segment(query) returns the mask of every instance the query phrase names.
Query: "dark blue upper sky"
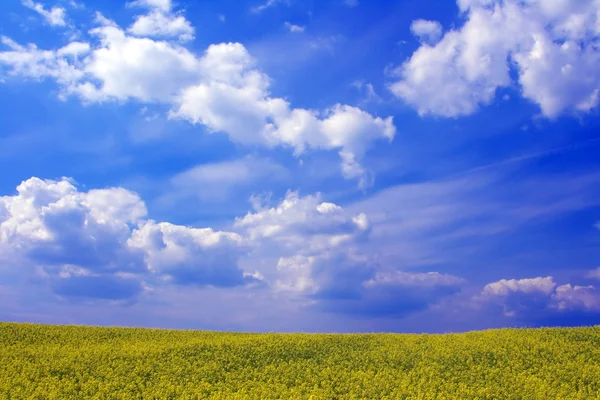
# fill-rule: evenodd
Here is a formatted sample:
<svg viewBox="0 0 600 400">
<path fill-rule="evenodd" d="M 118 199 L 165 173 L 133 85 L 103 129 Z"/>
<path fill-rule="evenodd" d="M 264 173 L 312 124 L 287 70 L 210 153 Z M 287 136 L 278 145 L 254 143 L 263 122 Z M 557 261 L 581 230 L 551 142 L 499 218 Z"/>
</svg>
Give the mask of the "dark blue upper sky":
<svg viewBox="0 0 600 400">
<path fill-rule="evenodd" d="M 337 0 L 179 1 L 7 0 L 0 7 L 0 291 L 1 320 L 265 331 L 456 331 L 506 326 L 595 324 L 600 322 L 600 180 L 598 103 L 600 99 L 600 6 L 596 1 L 439 0 L 434 2 Z"/>
</svg>

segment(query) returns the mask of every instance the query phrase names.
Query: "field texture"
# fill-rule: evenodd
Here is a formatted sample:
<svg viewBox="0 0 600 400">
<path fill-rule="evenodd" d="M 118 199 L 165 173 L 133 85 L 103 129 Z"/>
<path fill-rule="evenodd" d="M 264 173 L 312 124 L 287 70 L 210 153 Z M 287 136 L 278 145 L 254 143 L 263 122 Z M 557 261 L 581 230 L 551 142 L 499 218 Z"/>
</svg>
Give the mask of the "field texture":
<svg viewBox="0 0 600 400">
<path fill-rule="evenodd" d="M 499 330 L 447 335 L 406 335 L 384 334 L 351 335 L 297 334 L 248 334 L 113 328 L 101 328 L 0 323 L 0 397 L 7 399 L 251 399 L 484 399 L 600 399 L 600 327 L 567 329 Z"/>
</svg>

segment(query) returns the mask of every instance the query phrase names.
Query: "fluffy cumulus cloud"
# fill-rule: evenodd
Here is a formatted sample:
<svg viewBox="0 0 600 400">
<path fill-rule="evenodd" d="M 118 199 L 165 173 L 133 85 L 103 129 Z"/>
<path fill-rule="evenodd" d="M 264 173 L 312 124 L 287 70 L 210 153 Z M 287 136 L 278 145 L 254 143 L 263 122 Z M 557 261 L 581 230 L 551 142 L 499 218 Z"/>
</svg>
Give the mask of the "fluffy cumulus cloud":
<svg viewBox="0 0 600 400">
<path fill-rule="evenodd" d="M 175 118 L 182 118 L 196 124 L 201 124 L 215 132 L 226 132 L 232 140 L 241 143 L 263 145 L 269 147 L 281 145 L 292 148 L 297 156 L 308 149 L 337 150 L 342 158 L 342 172 L 346 178 L 362 178 L 361 184 L 365 185 L 365 171 L 359 161 L 372 142 L 378 139 L 393 140 L 396 131 L 391 117 L 385 118 L 375 117 L 358 108 L 339 104 L 322 111 L 294 108 L 285 99 L 271 96 L 269 92 L 270 78 L 255 68 L 253 59 L 242 44 L 229 43 L 210 46 L 200 61 L 203 76 L 199 84 L 184 88 L 175 101 L 175 106 L 170 115 Z"/>
<path fill-rule="evenodd" d="M 286 257 L 282 257 L 278 260 L 277 267 L 278 276 L 273 289 L 291 294 L 301 295 L 312 304 L 324 309 L 328 309 L 333 300 L 361 299 L 361 284 L 369 279 L 374 272 L 375 267 L 369 258 L 362 256 L 351 251 L 347 253 L 340 251 L 328 251 L 318 255 L 307 256 L 303 255 L 297 255 Z"/>
<path fill-rule="evenodd" d="M 202 125 L 210 132 L 226 133 L 233 142 L 270 147 L 279 146 L 291 149 L 297 156 L 308 150 L 325 150 L 338 152 L 341 159 L 341 171 L 346 178 L 359 180 L 361 186 L 369 186 L 368 174 L 361 161 L 366 151 L 377 140 L 393 140 L 396 130 L 391 117 L 381 118 L 349 105 L 337 104 L 322 110 L 295 108 L 284 98 L 273 96 L 270 92 L 270 78 L 256 67 L 256 62 L 241 43 L 223 43 L 210 45 L 203 54 L 194 54 L 180 43 L 193 38 L 193 28 L 183 16 L 175 12 L 169 0 L 140 0 L 128 4 L 145 10 L 127 30 L 100 14 L 96 18 L 96 26 L 88 32 L 93 40 L 89 42 L 72 42 L 60 49 L 42 50 L 32 44 L 23 46 L 4 36 L 1 40 L 8 49 L 0 52 L 0 71 L 5 75 L 37 79 L 51 78 L 59 84 L 62 97 L 77 96 L 87 103 L 135 100 L 148 103 L 161 103 L 171 106 L 169 116 Z"/>
<path fill-rule="evenodd" d="M 600 2 L 593 0 L 569 1 L 543 0 L 459 0 L 458 4 L 467 21 L 459 28 L 448 31 L 435 45 L 425 43 L 402 65 L 394 71 L 397 79 L 389 85 L 392 92 L 423 115 L 427 114 L 454 117 L 472 114 L 481 106 L 493 102 L 499 88 L 513 86 L 513 74 L 523 96 L 539 106 L 543 115 L 552 118 L 568 112 L 588 112 L 598 105 L 600 90 L 600 73 L 597 66 L 600 61 L 600 50 L 597 45 L 600 34 Z M 419 27 L 421 32 L 429 31 L 424 23 L 415 21 L 412 28 Z"/>
<path fill-rule="evenodd" d="M 183 42 L 194 39 L 194 30 L 190 23 L 182 16 L 167 15 L 157 11 L 153 11 L 152 13 L 145 15 L 138 16 L 134 23 L 127 30 L 135 36 L 156 37 L 176 37 Z"/>
<path fill-rule="evenodd" d="M 188 20 L 182 15 L 173 12 L 170 0 L 139 0 L 128 4 L 133 7 L 140 7 L 149 9 L 148 14 L 137 15 L 133 24 L 128 28 L 128 32 L 136 36 L 146 37 L 167 38 L 176 38 L 181 41 L 188 41 L 194 39 L 194 29 Z"/>
<path fill-rule="evenodd" d="M 77 95 L 87 102 L 100 102 L 114 100 L 128 100 L 133 99 L 145 102 L 158 102 L 169 101 L 180 91 L 182 86 L 190 84 L 198 78 L 198 61 L 195 56 L 181 46 L 161 41 L 155 41 L 149 38 L 141 38 L 130 36 L 118 27 L 111 24 L 106 24 L 91 30 L 90 33 L 99 39 L 100 47 L 94 49 L 84 60 L 80 70 L 83 74 L 81 78 L 63 87 L 65 95 L 72 94 Z"/>
<path fill-rule="evenodd" d="M 243 288 L 250 290 L 269 290 L 270 295 L 321 311 L 347 314 L 363 317 L 399 317 L 422 310 L 459 291 L 462 281 L 449 275 L 403 272 L 391 266 L 379 265 L 374 255 L 363 252 L 360 245 L 369 239 L 370 223 L 363 213 L 350 213 L 339 205 L 323 201 L 320 194 L 303 196 L 290 192 L 273 207 L 255 199 L 254 210 L 235 220 L 229 230 L 187 227 L 148 219 L 146 206 L 137 194 L 119 187 L 81 191 L 70 179 L 50 180 L 31 178 L 18 186 L 15 194 L 0 197 L 0 252 L 3 258 L 3 275 L 9 267 L 26 280 L 34 280 L 50 289 L 55 295 L 68 300 L 135 302 L 141 295 L 150 296 L 162 287 Z M 565 292 L 563 302 L 574 303 L 571 294 Z"/>
<path fill-rule="evenodd" d="M 275 242 L 292 252 L 300 252 L 304 255 L 311 255 L 352 243 L 364 237 L 369 232 L 369 223 L 365 214 L 350 215 L 341 207 L 333 203 L 323 202 L 320 195 L 310 195 L 302 197 L 296 192 L 288 192 L 286 196 L 278 206 L 266 209 L 256 204 L 256 210 L 236 220 L 234 226 L 239 229 L 244 231 L 250 240 L 264 242 L 268 241 Z"/>
<path fill-rule="evenodd" d="M 296 192 L 289 192 L 284 200 L 275 208 L 257 207 L 256 211 L 236 220 L 235 227 L 245 232 L 249 240 L 255 243 L 259 255 L 266 253 L 277 256 L 276 268 L 269 271 L 260 271 L 272 281 L 273 291 L 303 298 L 308 306 L 323 311 L 353 315 L 359 317 L 401 317 L 410 313 L 422 310 L 459 291 L 463 280 L 451 276 L 434 273 L 414 273 L 397 270 L 396 266 L 381 266 L 373 255 L 361 251 L 360 244 L 369 238 L 370 224 L 365 214 L 352 214 L 336 204 L 321 201 L 320 195 L 300 197 Z"/>
<path fill-rule="evenodd" d="M 486 285 L 480 295 L 475 297 L 476 301 L 482 305 L 501 310 L 504 316 L 539 325 L 550 324 L 568 324 L 581 322 L 580 317 L 584 321 L 600 321 L 600 291 L 593 285 L 582 286 L 569 284 L 557 285 L 552 276 L 516 280 L 514 279 L 509 280 L 503 279 Z"/>
<path fill-rule="evenodd" d="M 245 246 L 242 238 L 237 233 L 215 231 L 210 228 L 195 229 L 164 222 L 158 224 L 153 221 L 147 221 L 133 232 L 127 243 L 130 248 L 137 249 L 145 253 L 145 263 L 149 271 L 161 277 L 167 282 L 183 285 L 195 284 L 228 287 L 242 285 L 251 281 L 240 269 L 237 264 L 239 257 Z"/>
<path fill-rule="evenodd" d="M 237 265 L 237 260 L 246 250 L 242 240 L 236 233 L 191 228 L 146 220 L 146 205 L 136 194 L 122 188 L 111 188 L 80 192 L 72 182 L 66 179 L 55 181 L 32 178 L 17 186 L 17 194 L 0 197 L 0 248 L 34 269 L 38 277 L 47 281 L 57 294 L 69 297 L 86 297 L 112 299 L 132 299 L 148 287 L 164 283 L 222 287 L 241 285 L 254 282 Z"/>
<path fill-rule="evenodd" d="M 236 219 L 233 227 L 244 234 L 255 248 L 256 256 L 260 258 L 272 258 L 274 263 L 260 273 L 272 282 L 275 290 L 294 295 L 306 296 L 338 289 L 342 285 L 359 286 L 363 280 L 368 278 L 371 268 L 369 261 L 356 252 L 355 244 L 367 239 L 370 227 L 367 217 L 363 214 L 350 214 L 341 207 L 333 203 L 323 202 L 320 195 L 301 196 L 296 192 L 288 192 L 285 198 L 277 205 L 270 208 L 255 202 L 255 211 Z"/>
</svg>

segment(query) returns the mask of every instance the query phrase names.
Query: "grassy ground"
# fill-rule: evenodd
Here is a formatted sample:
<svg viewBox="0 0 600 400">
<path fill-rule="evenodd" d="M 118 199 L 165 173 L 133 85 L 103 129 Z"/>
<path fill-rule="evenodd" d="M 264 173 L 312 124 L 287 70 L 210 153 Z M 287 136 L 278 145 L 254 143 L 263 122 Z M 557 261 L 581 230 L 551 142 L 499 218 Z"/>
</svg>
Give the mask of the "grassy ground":
<svg viewBox="0 0 600 400">
<path fill-rule="evenodd" d="M 306 399 L 600 399 L 600 327 L 560 329 L 512 329 L 442 335 L 363 334 L 359 335 L 315 334 L 253 334 L 39 325 L 0 323 L 0 398 L 13 399 L 180 399 Z"/>
</svg>

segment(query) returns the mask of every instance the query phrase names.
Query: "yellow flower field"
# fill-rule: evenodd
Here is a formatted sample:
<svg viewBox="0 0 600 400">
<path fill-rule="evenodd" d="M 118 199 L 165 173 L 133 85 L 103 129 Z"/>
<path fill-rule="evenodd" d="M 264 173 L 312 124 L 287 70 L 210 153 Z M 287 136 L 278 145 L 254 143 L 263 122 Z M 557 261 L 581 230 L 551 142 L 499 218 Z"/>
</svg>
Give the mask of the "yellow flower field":
<svg viewBox="0 0 600 400">
<path fill-rule="evenodd" d="M 88 327 L 0 323 L 0 398 L 13 399 L 345 399 L 600 399 L 600 327 L 578 328 L 508 329 L 445 335 L 385 334 L 259 334 Z"/>
</svg>

